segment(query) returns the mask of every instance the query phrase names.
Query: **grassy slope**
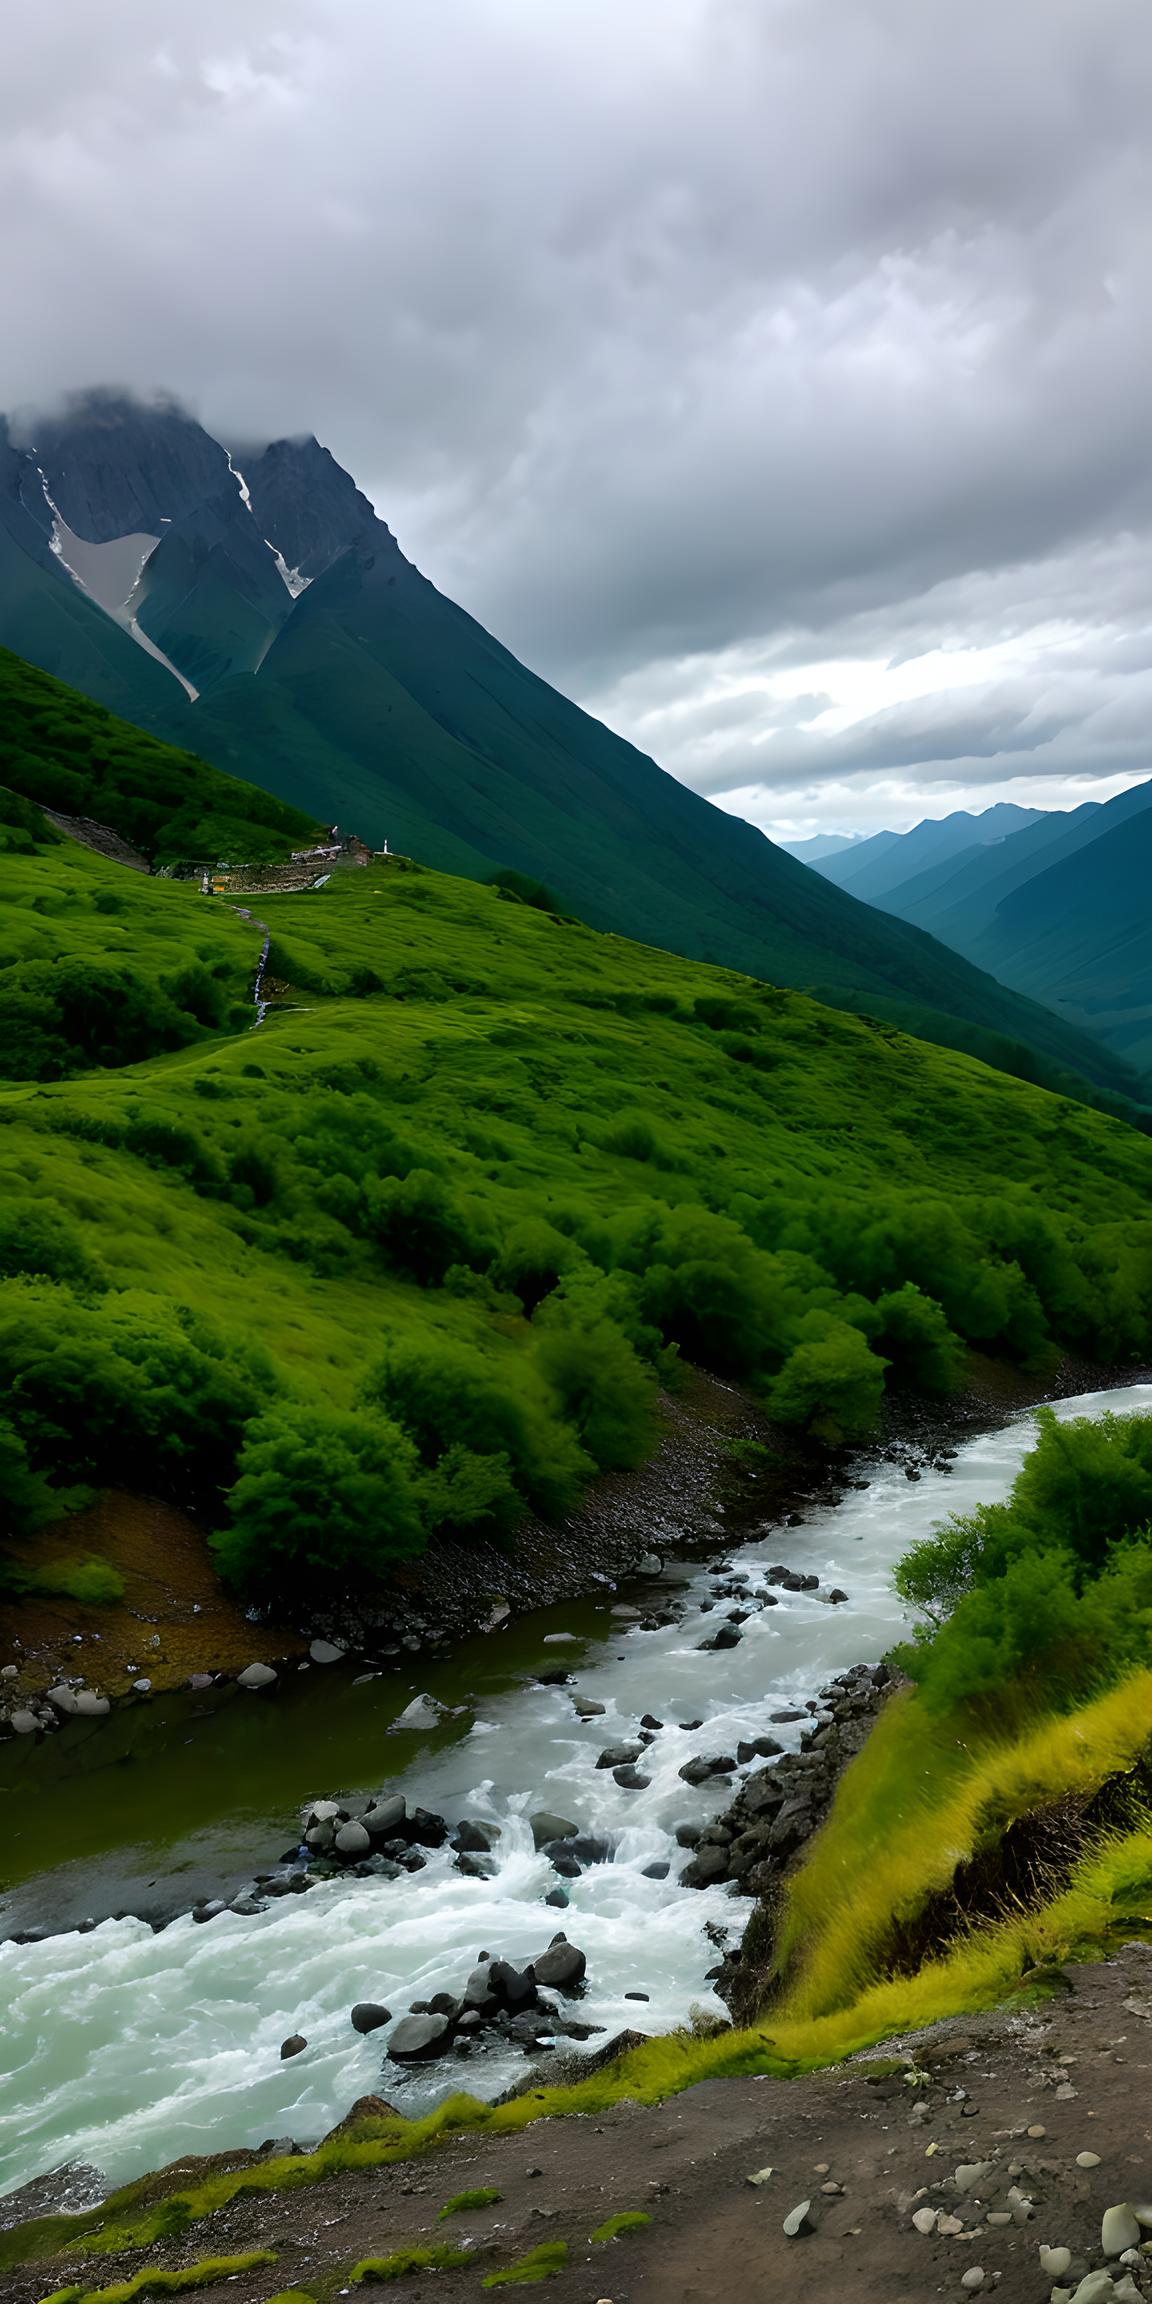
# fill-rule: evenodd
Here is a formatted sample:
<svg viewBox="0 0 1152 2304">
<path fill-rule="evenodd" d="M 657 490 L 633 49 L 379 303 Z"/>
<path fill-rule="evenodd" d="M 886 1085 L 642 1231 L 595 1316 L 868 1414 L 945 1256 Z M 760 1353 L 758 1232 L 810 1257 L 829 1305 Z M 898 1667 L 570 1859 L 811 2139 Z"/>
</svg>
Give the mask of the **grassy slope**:
<svg viewBox="0 0 1152 2304">
<path fill-rule="evenodd" d="M 210 756 L 241 775 L 259 760 L 261 779 L 301 807 L 338 814 L 374 842 L 386 839 L 441 869 L 482 874 L 507 864 L 543 879 L 594 925 L 658 940 L 680 953 L 736 966 L 851 1009 L 868 1008 L 929 1039 L 961 1047 L 1009 1070 L 1028 1070 L 1026 1051 L 1123 1094 L 1135 1086 L 1113 1057 L 1067 1023 L 994 981 L 923 933 L 857 902 L 773 846 L 755 829 L 705 802 L 537 677 L 409 565 L 381 527 L 379 549 L 348 552 L 304 594 L 254 680 L 232 683 L 196 709 L 197 739 Z"/>
<path fill-rule="evenodd" d="M 1045 1176 L 1050 1204 L 1090 1225 L 1141 1217 L 1152 1180 L 1152 1144 L 1125 1127 L 948 1053 L 883 1032 L 795 995 L 780 995 L 769 1025 L 773 1069 L 766 1074 L 732 1060 L 714 1034 L 643 1007 L 644 1000 L 742 990 L 741 981 L 540 914 L 464 882 L 380 868 L 338 876 L 320 893 L 259 900 L 289 971 L 310 981 L 297 1010 L 275 1017 L 257 1037 L 218 1038 L 126 1070 L 3 1092 L 0 1162 L 7 1194 L 59 1201 L 118 1282 L 160 1292 L 273 1341 L 278 1358 L 334 1401 L 349 1399 L 366 1353 L 389 1327 L 488 1334 L 513 1349 L 519 1323 L 442 1291 L 424 1292 L 363 1259 L 324 1275 L 262 1243 L 260 1220 L 197 1192 L 182 1176 L 111 1147 L 56 1132 L 65 1118 L 111 1124 L 141 1112 L 186 1124 L 224 1153 L 240 1134 L 274 1147 L 309 1092 L 332 1104 L 323 1079 L 372 1060 L 390 1123 L 429 1147 L 451 1181 L 484 1200 L 501 1224 L 567 1195 L 606 1214 L 645 1200 L 721 1205 L 741 1191 L 799 1199 L 833 1190 L 866 1204 L 900 1185 L 926 1194 L 1031 1190 Z M 6 934 L 52 946 L 167 957 L 174 943 L 228 955 L 239 978 L 257 959 L 260 930 L 185 883 L 151 883 L 72 847 L 18 862 Z M 656 1135 L 657 1161 L 638 1161 L 602 1144 L 625 1112 L 645 1117 Z M 370 966 L 392 991 L 351 998 L 349 977 Z M 93 905 L 103 891 L 126 908 L 110 917 Z"/>
<path fill-rule="evenodd" d="M 189 753 L 160 742 L 10 653 L 0 648 L 0 783 L 36 802 L 67 815 L 90 817 L 110 826 L 154 860 L 278 854 L 315 836 L 316 820 Z"/>
</svg>

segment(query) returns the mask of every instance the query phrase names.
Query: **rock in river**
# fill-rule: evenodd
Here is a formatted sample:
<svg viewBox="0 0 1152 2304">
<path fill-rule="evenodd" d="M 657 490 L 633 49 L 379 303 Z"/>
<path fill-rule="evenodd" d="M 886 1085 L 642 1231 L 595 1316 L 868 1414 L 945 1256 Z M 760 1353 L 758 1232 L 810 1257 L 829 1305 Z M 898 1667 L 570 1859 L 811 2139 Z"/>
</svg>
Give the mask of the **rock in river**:
<svg viewBox="0 0 1152 2304">
<path fill-rule="evenodd" d="M 287 2037 L 280 2047 L 280 2060 L 287 2060 L 297 2055 L 305 2050 L 307 2046 L 307 2039 L 298 2033 Z"/>
<path fill-rule="evenodd" d="M 342 1826 L 335 1836 L 335 1847 L 340 1854 L 346 1856 L 359 1856 L 367 1854 L 371 1847 L 370 1834 L 360 1822 L 348 1822 Z"/>
<path fill-rule="evenodd" d="M 529 1820 L 536 1849 L 540 1850 L 553 1841 L 571 1839 L 578 1836 L 581 1827 L 571 1821 L 551 1812 L 541 1811 L 533 1814 Z"/>
<path fill-rule="evenodd" d="M 381 2004 L 369 2003 L 358 2003 L 351 2009 L 350 2020 L 353 2027 L 361 2035 L 367 2035 L 391 2021 L 391 2012 Z"/>
<path fill-rule="evenodd" d="M 562 1934 L 558 1934 L 552 1941 L 547 1951 L 533 1963 L 537 1983 L 557 1990 L 571 1996 L 583 1982 L 587 1966 L 586 1955 Z"/>
<path fill-rule="evenodd" d="M 390 2059 L 401 2062 L 422 2060 L 442 2053 L 450 2044 L 452 2026 L 446 2015 L 429 2013 L 425 2015 L 412 2015 L 400 2020 L 387 2042 L 387 2053 Z"/>
</svg>

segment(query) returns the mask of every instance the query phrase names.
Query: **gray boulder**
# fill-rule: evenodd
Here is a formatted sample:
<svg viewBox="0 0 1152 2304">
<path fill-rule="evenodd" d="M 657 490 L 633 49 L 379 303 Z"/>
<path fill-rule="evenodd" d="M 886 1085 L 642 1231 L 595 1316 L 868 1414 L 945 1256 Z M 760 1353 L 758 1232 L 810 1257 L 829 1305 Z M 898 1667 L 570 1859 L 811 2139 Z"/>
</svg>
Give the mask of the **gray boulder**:
<svg viewBox="0 0 1152 2304">
<path fill-rule="evenodd" d="M 237 1684 L 247 1690 L 258 1690 L 270 1686 L 276 1682 L 278 1676 L 275 1670 L 265 1663 L 255 1662 L 243 1669 L 237 1676 Z"/>
<path fill-rule="evenodd" d="M 682 1876 L 685 1885 L 696 1887 L 711 1885 L 724 1879 L 728 1871 L 729 1859 L 727 1848 L 716 1844 L 706 1844 L 701 1846 Z"/>
<path fill-rule="evenodd" d="M 79 1710 L 77 1692 L 64 1683 L 60 1683 L 47 1691 L 47 1699 L 61 1715 L 73 1715 Z"/>
<path fill-rule="evenodd" d="M 552 1941 L 547 1951 L 533 1962 L 536 1983 L 570 1996 L 574 1995 L 585 1979 L 587 1964 L 585 1952 L 569 1942 L 563 1934 L 558 1934 Z"/>
<path fill-rule="evenodd" d="M 631 1764 L 640 1758 L 643 1747 L 638 1744 L 618 1744 L 605 1747 L 599 1755 L 596 1763 L 597 1769 L 606 1770 Z"/>
<path fill-rule="evenodd" d="M 89 1689 L 82 1689 L 75 1693 L 75 1710 L 78 1715 L 89 1717 L 104 1717 L 112 1710 L 110 1700 Z"/>
<path fill-rule="evenodd" d="M 35 1733 L 41 1724 L 36 1714 L 24 1706 L 13 1710 L 10 1716 L 10 1724 L 15 1733 L 22 1735 Z"/>
<path fill-rule="evenodd" d="M 541 1811 L 532 1815 L 530 1822 L 535 1848 L 539 1851 L 551 1843 L 578 1837 L 580 1827 L 572 1821 L 551 1812 Z"/>
<path fill-rule="evenodd" d="M 354 1821 L 343 1825 L 336 1834 L 334 1844 L 337 1852 L 346 1857 L 357 1857 L 367 1854 L 371 1847 L 371 1837 L 362 1823 Z"/>
<path fill-rule="evenodd" d="M 333 1664 L 343 1659 L 347 1652 L 342 1646 L 322 1638 L 317 1637 L 310 1642 L 309 1655 L 312 1662 L 322 1665 Z"/>
<path fill-rule="evenodd" d="M 366 2036 L 391 2021 L 391 2012 L 381 2004 L 371 2003 L 357 2003 L 350 2012 L 350 2020 L 353 2027 L 359 2034 Z"/>
<path fill-rule="evenodd" d="M 490 1853 L 500 1838 L 500 1827 L 495 1824 L 463 1817 L 452 1836 L 451 1843 L 456 1852 L 481 1855 Z"/>
<path fill-rule="evenodd" d="M 387 1840 L 403 1829 L 406 1819 L 406 1802 L 403 1795 L 394 1795 L 374 1802 L 365 1812 L 360 1820 L 372 1837 Z"/>
<path fill-rule="evenodd" d="M 490 1986 L 504 2007 L 514 2014 L 530 2007 L 536 1999 L 535 1973 L 531 1966 L 521 1971 L 505 1960 L 497 1959 L 490 1964 Z"/>
<path fill-rule="evenodd" d="M 651 1782 L 651 1778 L 639 1772 L 635 1765 L 627 1764 L 613 1769 L 614 1782 L 623 1789 L 640 1790 L 647 1788 Z"/>
<path fill-rule="evenodd" d="M 386 2053 L 393 2061 L 412 2062 L 432 2058 L 442 2053 L 450 2046 L 452 2029 L 450 2021 L 445 2015 L 430 2013 L 405 2017 L 396 2025 L 388 2041 Z"/>
</svg>

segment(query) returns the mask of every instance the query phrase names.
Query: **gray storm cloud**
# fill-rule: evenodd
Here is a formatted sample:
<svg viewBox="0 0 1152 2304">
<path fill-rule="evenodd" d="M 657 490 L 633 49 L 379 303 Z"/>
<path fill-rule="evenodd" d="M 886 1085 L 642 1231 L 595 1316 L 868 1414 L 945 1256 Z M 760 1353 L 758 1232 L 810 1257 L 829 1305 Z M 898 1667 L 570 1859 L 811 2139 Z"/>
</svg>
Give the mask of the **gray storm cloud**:
<svg viewBox="0 0 1152 2304">
<path fill-rule="evenodd" d="M 764 791 L 759 818 L 881 788 L 911 819 L 918 799 L 1018 778 L 1124 780 L 1149 766 L 1138 730 L 1151 659 L 1144 608 L 1152 511 L 1146 405 L 1152 334 L 1152 15 L 1136 0 L 663 0 L 257 0 L 91 5 L 56 0 L 7 26 L 0 106 L 1 405 L 35 405 L 104 377 L 176 390 L 226 438 L 315 429 L 368 488 L 412 555 L 517 649 L 710 792 Z M 738 659 L 803 668 L 864 652 L 873 661 L 1011 640 L 1019 654 L 972 692 L 860 714 L 853 729 L 821 734 L 761 695 L 741 718 L 717 675 Z"/>
</svg>

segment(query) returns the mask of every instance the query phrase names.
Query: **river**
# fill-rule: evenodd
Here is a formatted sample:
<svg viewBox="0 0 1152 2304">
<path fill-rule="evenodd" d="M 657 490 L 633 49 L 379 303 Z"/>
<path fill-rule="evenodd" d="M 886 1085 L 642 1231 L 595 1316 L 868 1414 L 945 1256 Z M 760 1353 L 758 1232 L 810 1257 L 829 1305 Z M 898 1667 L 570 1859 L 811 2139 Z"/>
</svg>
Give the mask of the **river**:
<svg viewBox="0 0 1152 2304">
<path fill-rule="evenodd" d="M 925 1469 L 917 1482 L 888 1459 L 858 1467 L 869 1486 L 809 1510 L 797 1528 L 764 1528 L 723 1555 L 758 1595 L 774 1562 L 820 1577 L 820 1591 L 779 1594 L 779 1605 L 749 1614 L 736 1648 L 700 1650 L 730 1604 L 712 1600 L 717 1566 L 667 1560 L 658 1590 L 681 1604 L 677 1622 L 647 1631 L 612 1618 L 613 1598 L 540 1616 L 466 1649 L 421 1685 L 465 1708 L 430 1734 L 394 1729 L 414 1685 L 334 1667 L 287 1680 L 275 1696 L 191 1708 L 174 1702 L 98 1724 L 72 1723 L 46 1747 L 19 1753 L 7 1797 L 9 1862 L 4 1917 L 58 1925 L 89 1905 L 98 1924 L 0 1948 L 0 2189 L 8 2190 L 71 2159 L 94 2165 L 115 2183 L 176 2157 L 287 2136 L 314 2141 L 363 2093 L 380 2092 L 406 2111 L 422 2111 L 453 2087 L 491 2097 L 526 2070 L 522 2054 L 508 2049 L 402 2070 L 384 2060 L 385 2032 L 362 2040 L 348 2022 L 355 2001 L 381 2000 L 398 2015 L 438 1990 L 458 1990 L 481 1949 L 520 1960 L 542 1950 L 559 1926 L 588 1954 L 588 1987 L 578 2017 L 605 2030 L 670 2030 L 697 2008 L 722 2015 L 707 1979 L 720 1929 L 737 1938 L 749 1907 L 726 1891 L 682 1888 L 676 1825 L 707 1820 L 732 1798 L 729 1784 L 690 1790 L 678 1773 L 685 1761 L 766 1732 L 772 1713 L 804 1706 L 837 1671 L 881 1656 L 905 1628 L 890 1576 L 897 1558 L 941 1516 L 1004 1496 L 1030 1443 L 1033 1417 L 1025 1413 L 962 1444 L 950 1471 Z M 137 1908 L 226 1875 L 237 1887 L 298 1839 L 300 1804 L 332 1793 L 384 1787 L 455 1820 L 465 1814 L 500 1824 L 495 1878 L 463 1878 L 447 1847 L 398 1881 L 342 1878 L 276 1902 L 258 1917 L 178 1918 L 156 1933 L 144 1918 L 100 1918 L 119 1902 Z M 527 1816 L 546 1806 L 611 1842 L 611 1856 L 572 1881 L 567 1912 L 543 1902 L 557 1877 L 534 1846 Z M 643 1756 L 646 1790 L 625 1791 L 595 1762 L 605 1745 L 631 1738 L 646 1711 L 665 1724 Z M 1150 1383 L 1057 1402 L 1060 1417 L 1152 1408 Z M 570 1701 L 574 1690 L 602 1702 L 604 1715 L 581 1722 Z M 538 1685 L 533 1673 L 565 1666 L 574 1688 Z M 280 2043 L 299 2030 L 308 2050 L 284 2063 Z M 803 1722 L 770 1731 L 794 1745 Z M 836 1607 L 823 1595 L 839 1584 L 850 1598 Z"/>
</svg>

